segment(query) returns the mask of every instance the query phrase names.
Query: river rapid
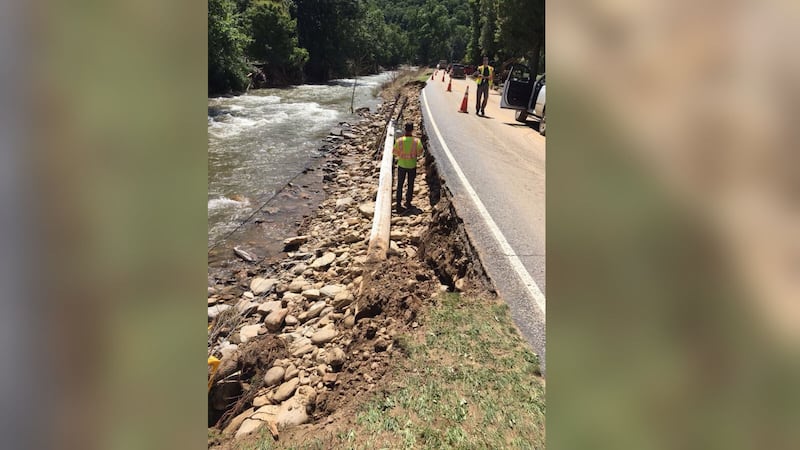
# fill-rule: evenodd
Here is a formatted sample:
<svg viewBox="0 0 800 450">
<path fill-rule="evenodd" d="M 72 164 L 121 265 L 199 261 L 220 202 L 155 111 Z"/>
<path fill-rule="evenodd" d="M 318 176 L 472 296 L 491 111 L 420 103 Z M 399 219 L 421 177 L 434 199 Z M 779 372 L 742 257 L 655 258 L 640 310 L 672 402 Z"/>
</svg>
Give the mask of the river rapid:
<svg viewBox="0 0 800 450">
<path fill-rule="evenodd" d="M 341 122 L 355 123 L 359 116 L 349 113 L 354 79 L 339 79 L 323 85 L 301 85 L 288 88 L 252 90 L 242 96 L 209 98 L 208 105 L 208 243 L 211 248 L 304 169 L 318 152 L 322 139 Z M 377 75 L 358 78 L 355 82 L 355 94 L 354 109 L 369 107 L 373 112 L 381 101 L 377 95 L 381 85 L 392 78 L 394 72 L 384 72 Z"/>
</svg>

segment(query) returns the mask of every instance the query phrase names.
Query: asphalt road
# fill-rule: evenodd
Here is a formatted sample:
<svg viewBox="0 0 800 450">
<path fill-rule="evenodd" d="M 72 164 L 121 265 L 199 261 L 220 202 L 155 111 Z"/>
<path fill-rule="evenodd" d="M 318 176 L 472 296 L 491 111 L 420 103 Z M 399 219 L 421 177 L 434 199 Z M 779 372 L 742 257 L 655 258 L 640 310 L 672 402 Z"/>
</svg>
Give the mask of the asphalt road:
<svg viewBox="0 0 800 450">
<path fill-rule="evenodd" d="M 455 206 L 499 295 L 509 305 L 513 317 L 521 332 L 541 359 L 543 371 L 545 367 L 545 165 L 545 138 L 538 133 L 536 122 L 521 124 L 514 120 L 514 110 L 500 109 L 500 92 L 490 91 L 485 117 L 475 115 L 476 85 L 472 80 L 452 80 L 452 92 L 446 92 L 449 77 L 442 83 L 440 71 L 433 80 L 429 80 L 421 96 L 421 104 L 430 150 L 435 157 L 440 173 L 453 196 Z M 469 89 L 467 114 L 458 112 L 467 85 Z"/>
</svg>

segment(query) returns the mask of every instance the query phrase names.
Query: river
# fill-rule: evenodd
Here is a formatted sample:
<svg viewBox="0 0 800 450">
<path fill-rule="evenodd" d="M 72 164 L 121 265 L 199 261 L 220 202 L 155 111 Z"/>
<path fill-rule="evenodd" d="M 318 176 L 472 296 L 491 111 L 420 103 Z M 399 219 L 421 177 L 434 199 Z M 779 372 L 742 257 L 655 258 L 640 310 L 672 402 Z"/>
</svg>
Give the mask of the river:
<svg viewBox="0 0 800 450">
<path fill-rule="evenodd" d="M 284 186 L 306 166 L 316 153 L 324 137 L 341 122 L 355 123 L 359 116 L 349 113 L 354 79 L 339 79 L 323 85 L 301 85 L 288 88 L 251 90 L 248 94 L 234 97 L 208 98 L 208 237 L 209 247 L 221 239 Z M 356 83 L 354 109 L 368 106 L 373 112 L 381 101 L 376 95 L 383 83 L 391 79 L 393 72 L 384 72 L 378 75 L 359 77 Z"/>
</svg>

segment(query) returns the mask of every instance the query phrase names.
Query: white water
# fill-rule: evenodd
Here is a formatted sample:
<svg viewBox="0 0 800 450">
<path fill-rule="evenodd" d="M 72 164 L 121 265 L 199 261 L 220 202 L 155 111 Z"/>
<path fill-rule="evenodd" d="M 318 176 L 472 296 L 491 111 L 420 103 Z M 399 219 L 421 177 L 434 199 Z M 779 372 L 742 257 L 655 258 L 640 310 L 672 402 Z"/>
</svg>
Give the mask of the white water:
<svg viewBox="0 0 800 450">
<path fill-rule="evenodd" d="M 251 90 L 248 94 L 229 98 L 210 98 L 208 104 L 208 219 L 209 243 L 214 242 L 234 227 L 282 187 L 305 167 L 330 130 L 341 122 L 355 123 L 359 117 L 349 113 L 354 79 L 341 79 L 322 85 L 304 85 L 282 89 Z M 380 101 L 374 96 L 381 84 L 391 77 L 390 71 L 377 75 L 357 79 L 354 108 L 369 107 L 374 111 Z"/>
</svg>

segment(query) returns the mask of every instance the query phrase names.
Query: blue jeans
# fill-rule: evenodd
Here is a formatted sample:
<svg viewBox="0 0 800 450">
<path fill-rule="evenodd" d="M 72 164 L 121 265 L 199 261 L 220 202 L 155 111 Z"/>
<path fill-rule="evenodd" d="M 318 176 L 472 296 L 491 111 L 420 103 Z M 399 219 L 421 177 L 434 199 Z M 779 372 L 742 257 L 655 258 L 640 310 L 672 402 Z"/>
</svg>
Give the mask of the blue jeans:
<svg viewBox="0 0 800 450">
<path fill-rule="evenodd" d="M 397 208 L 400 209 L 402 197 L 402 189 L 406 176 L 408 177 L 408 184 L 406 192 L 406 207 L 410 207 L 413 195 L 413 190 L 416 173 L 416 168 L 409 169 L 397 166 L 397 178 L 396 201 Z"/>
</svg>

